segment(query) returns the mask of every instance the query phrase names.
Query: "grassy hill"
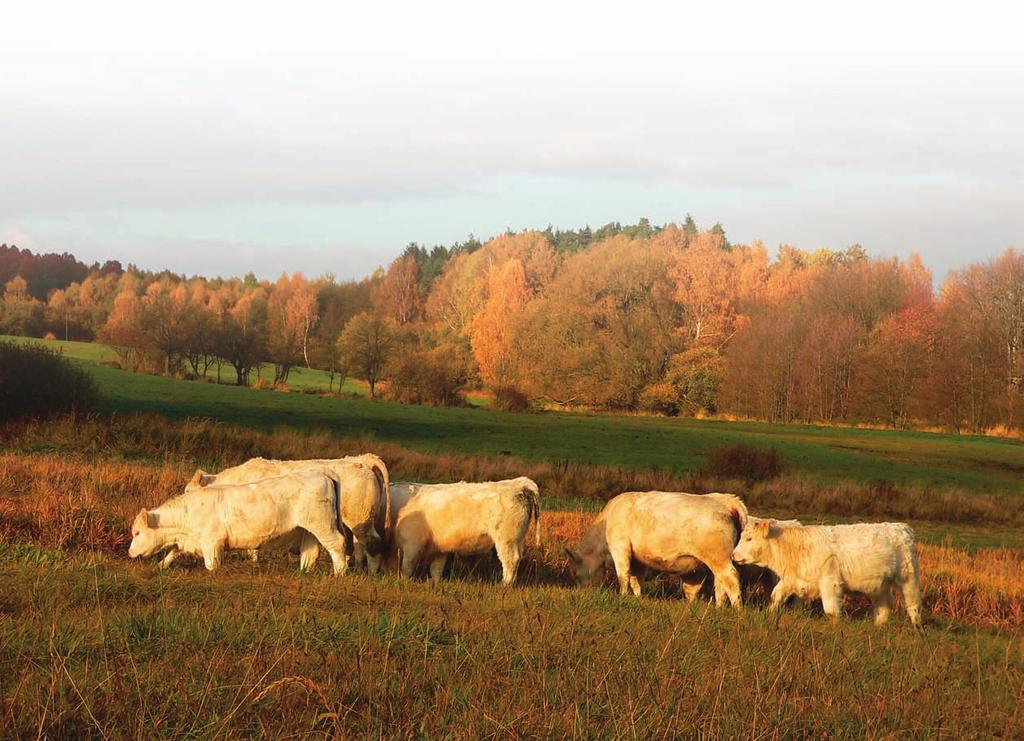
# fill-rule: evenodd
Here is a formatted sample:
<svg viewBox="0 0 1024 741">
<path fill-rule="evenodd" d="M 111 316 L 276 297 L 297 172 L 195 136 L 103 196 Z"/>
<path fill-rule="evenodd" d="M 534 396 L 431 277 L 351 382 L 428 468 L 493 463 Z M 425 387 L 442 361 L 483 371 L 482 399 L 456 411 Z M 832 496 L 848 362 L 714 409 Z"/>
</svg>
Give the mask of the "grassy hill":
<svg viewBox="0 0 1024 741">
<path fill-rule="evenodd" d="M 736 443 L 777 448 L 790 470 L 820 483 L 841 481 L 880 482 L 929 488 L 1018 495 L 1024 492 L 1024 442 L 1001 438 L 811 426 L 576 413 L 508 414 L 489 409 L 420 407 L 365 400 L 268 391 L 188 381 L 123 371 L 99 364 L 113 352 L 96 343 L 48 343 L 65 349 L 65 353 L 88 369 L 100 386 L 105 411 L 120 413 L 151 413 L 174 419 L 205 417 L 258 429 L 286 427 L 306 430 L 321 429 L 342 435 L 396 443 L 422 452 L 456 452 L 490 456 L 513 456 L 529 460 L 563 461 L 685 473 L 697 471 L 709 450 Z"/>
</svg>

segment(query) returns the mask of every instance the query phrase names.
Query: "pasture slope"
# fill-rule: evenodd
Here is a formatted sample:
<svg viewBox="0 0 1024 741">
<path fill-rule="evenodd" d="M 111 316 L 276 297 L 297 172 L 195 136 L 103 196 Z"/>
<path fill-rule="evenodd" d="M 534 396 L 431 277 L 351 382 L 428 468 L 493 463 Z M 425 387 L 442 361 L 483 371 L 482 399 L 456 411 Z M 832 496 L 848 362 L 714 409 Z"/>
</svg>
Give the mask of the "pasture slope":
<svg viewBox="0 0 1024 741">
<path fill-rule="evenodd" d="M 82 360 L 96 378 L 113 415 L 0 428 L 0 738 L 239 738 L 244 737 L 571 738 L 964 738 L 1024 738 L 1024 555 L 1020 546 L 1022 445 L 1015 441 L 937 435 L 577 414 L 507 415 L 487 410 L 433 409 L 219 386 L 127 373 Z M 398 478 L 437 480 L 531 474 L 546 491 L 542 547 L 528 546 L 516 588 L 498 588 L 496 559 L 454 560 L 440 588 L 394 576 L 332 578 L 325 562 L 311 575 L 300 575 L 293 557 L 274 554 L 253 565 L 237 554 L 212 576 L 194 563 L 167 571 L 126 559 L 129 517 L 179 491 L 197 463 L 217 468 L 257 454 L 284 457 L 341 454 L 368 448 L 380 450 Z M 792 607 L 777 615 L 764 612 L 765 593 L 757 584 L 744 593 L 749 606 L 739 612 L 680 602 L 677 585 L 663 579 L 640 600 L 571 586 L 562 548 L 577 541 L 599 501 L 625 488 L 688 485 L 739 490 L 755 512 L 820 519 L 879 519 L 913 514 L 921 539 L 926 626 L 915 632 L 900 611 L 883 631 L 873 627 L 862 599 L 847 598 L 848 620 L 830 625 L 815 608 Z M 694 475 L 706 451 L 733 441 L 777 446 L 793 470 L 776 482 L 748 485 Z"/>
<path fill-rule="evenodd" d="M 104 410 L 113 413 L 151 413 L 171 419 L 202 417 L 265 431 L 278 427 L 327 431 L 338 435 L 396 444 L 426 453 L 461 453 L 486 456 L 512 456 L 535 461 L 560 461 L 687 474 L 699 470 L 709 450 L 737 443 L 777 448 L 791 471 L 818 483 L 850 481 L 973 493 L 1024 494 L 1024 441 L 1004 438 L 844 428 L 584 413 L 510 414 L 488 409 L 422 407 L 309 394 L 262 391 L 127 372 L 99 364 L 113 352 L 94 343 L 48 343 L 84 365 L 97 381 L 104 399 Z"/>
</svg>

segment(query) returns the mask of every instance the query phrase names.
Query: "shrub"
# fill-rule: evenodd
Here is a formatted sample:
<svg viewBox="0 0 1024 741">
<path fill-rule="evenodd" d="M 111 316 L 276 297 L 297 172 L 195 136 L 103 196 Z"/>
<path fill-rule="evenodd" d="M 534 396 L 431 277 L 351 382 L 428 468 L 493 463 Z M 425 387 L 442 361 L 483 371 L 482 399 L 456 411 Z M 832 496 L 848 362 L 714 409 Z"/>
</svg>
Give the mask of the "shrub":
<svg viewBox="0 0 1024 741">
<path fill-rule="evenodd" d="M 408 404 L 429 404 L 441 406 L 465 406 L 465 399 L 463 393 L 467 380 L 464 366 L 442 347 L 431 350 L 411 350 L 398 354 L 389 365 L 390 377 L 383 395 L 390 400 Z"/>
<path fill-rule="evenodd" d="M 759 448 L 741 444 L 713 449 L 707 454 L 704 465 L 699 473 L 703 476 L 731 480 L 741 480 L 750 485 L 778 477 L 783 472 L 783 461 L 776 448 Z"/>
<path fill-rule="evenodd" d="M 693 415 L 703 412 L 713 412 L 724 362 L 718 352 L 710 348 L 698 348 L 674 355 L 671 359 L 665 377 L 642 391 L 639 401 L 641 409 L 669 416 L 675 416 L 680 414 Z"/>
<path fill-rule="evenodd" d="M 494 389 L 494 408 L 504 411 L 517 412 L 525 412 L 530 410 L 531 406 L 529 399 L 522 391 L 510 386 L 500 386 Z"/>
<path fill-rule="evenodd" d="M 44 347 L 0 341 L 0 419 L 7 420 L 44 418 L 67 412 L 88 412 L 94 407 L 98 397 L 96 387 L 87 373 L 73 365 L 65 358 Z"/>
</svg>

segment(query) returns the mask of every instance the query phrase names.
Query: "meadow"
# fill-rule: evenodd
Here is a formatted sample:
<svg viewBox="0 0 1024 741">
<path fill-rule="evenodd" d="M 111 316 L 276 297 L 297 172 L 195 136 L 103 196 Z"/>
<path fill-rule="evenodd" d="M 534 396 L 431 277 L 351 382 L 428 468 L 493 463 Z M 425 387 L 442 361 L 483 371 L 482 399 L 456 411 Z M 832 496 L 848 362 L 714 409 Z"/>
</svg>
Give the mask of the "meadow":
<svg viewBox="0 0 1024 741">
<path fill-rule="evenodd" d="M 0 737 L 194 738 L 281 737 L 515 738 L 733 737 L 932 738 L 1020 737 L 1024 731 L 1024 552 L 1020 441 L 995 438 L 568 413 L 510 415 L 491 410 L 409 407 L 357 399 L 236 388 L 129 373 L 105 366 L 95 357 L 78 359 L 95 377 L 105 398 L 100 414 L 0 426 L 0 681 Z M 382 454 L 397 480 L 486 480 L 524 473 L 539 482 L 543 494 L 542 547 L 529 545 L 515 589 L 496 585 L 496 558 L 456 559 L 440 588 L 394 575 L 331 577 L 326 563 L 307 576 L 287 554 L 270 555 L 254 565 L 236 554 L 214 575 L 193 562 L 167 570 L 127 559 L 128 521 L 140 507 L 156 504 L 179 491 L 197 465 L 213 470 L 255 456 L 343 455 L 369 449 Z M 885 630 L 872 626 L 864 599 L 847 598 L 847 620 L 831 625 L 813 605 L 767 614 L 763 586 L 747 585 L 744 610 L 717 610 L 707 602 L 683 603 L 676 583 L 663 578 L 640 599 L 621 598 L 611 589 L 578 589 L 572 585 L 562 549 L 575 544 L 602 501 L 624 489 L 735 490 L 755 513 L 822 521 L 899 518 L 911 521 L 919 536 L 926 625 L 915 632 L 899 609 Z M 779 477 L 753 483 L 702 470 L 706 452 L 733 443 L 778 447 L 787 467 Z"/>
<path fill-rule="evenodd" d="M 951 490 L 974 494 L 1018 495 L 1024 493 L 1024 441 L 1017 439 L 918 432 L 570 412 L 512 414 L 484 408 L 455 408 L 412 406 L 357 398 L 251 389 L 128 372 L 100 364 L 112 356 L 112 350 L 96 343 L 48 343 L 88 369 L 98 384 L 103 398 L 103 411 L 114 414 L 149 413 L 170 419 L 207 418 L 266 432 L 281 427 L 310 431 L 314 430 L 381 443 L 392 443 L 427 453 L 461 453 L 493 457 L 512 456 L 532 461 L 556 461 L 688 474 L 698 472 L 708 451 L 735 443 L 777 448 L 790 471 L 818 483 L 857 482 L 888 486 L 914 486 L 929 491 Z"/>
<path fill-rule="evenodd" d="M 224 441 L 225 458 L 254 442 L 282 456 L 309 444 L 328 447 L 328 439 L 294 432 L 260 433 L 208 423 L 173 423 L 141 418 L 109 421 L 67 420 L 8 431 L 0 465 L 0 582 L 0 737 L 138 737 L 365 736 L 410 738 L 663 737 L 1012 737 L 1024 731 L 1020 700 L 1024 685 L 1024 557 L 1019 548 L 965 548 L 924 543 L 920 546 L 927 622 L 924 630 L 914 631 L 900 612 L 885 630 L 873 628 L 863 600 L 847 599 L 848 620 L 832 626 L 814 608 L 794 607 L 774 616 L 762 610 L 766 594 L 757 584 L 747 589 L 743 611 L 717 610 L 706 602 L 682 603 L 677 585 L 662 579 L 642 600 L 621 598 L 611 590 L 573 588 L 562 549 L 577 542 L 592 514 L 548 508 L 542 518 L 543 546 L 528 546 L 516 588 L 500 589 L 495 558 L 456 560 L 439 589 L 394 575 L 330 577 L 326 562 L 312 575 L 300 575 L 293 557 L 272 554 L 254 566 L 236 554 L 214 575 L 195 562 L 166 571 L 126 559 L 127 523 L 136 510 L 180 489 L 191 472 L 193 449 Z M 485 462 L 408 453 L 396 459 L 396 474 L 452 472 Z"/>
</svg>

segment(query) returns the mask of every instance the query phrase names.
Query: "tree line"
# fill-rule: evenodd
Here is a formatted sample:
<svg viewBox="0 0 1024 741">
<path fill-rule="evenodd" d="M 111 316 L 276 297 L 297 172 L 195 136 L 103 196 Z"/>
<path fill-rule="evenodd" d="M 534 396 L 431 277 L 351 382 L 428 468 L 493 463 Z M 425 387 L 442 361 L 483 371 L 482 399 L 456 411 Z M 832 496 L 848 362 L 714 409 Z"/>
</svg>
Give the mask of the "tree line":
<svg viewBox="0 0 1024 741">
<path fill-rule="evenodd" d="M 1024 424 L 1024 254 L 1009 248 L 999 257 L 951 272 L 938 291 L 921 259 L 873 258 L 860 247 L 807 251 L 783 244 L 773 257 L 762 243 L 731 244 L 720 225 L 701 231 L 689 216 L 682 224 L 611 224 L 595 229 L 508 232 L 483 242 L 473 237 L 446 247 L 411 244 L 387 267 L 360 281 L 339 282 L 328 274 L 312 281 L 297 273 L 274 280 L 206 278 L 93 266 L 84 277 L 50 289 L 44 300 L 33 293 L 23 275 L 6 281 L 0 319 L 5 333 L 101 340 L 115 347 L 125 367 L 169 374 L 207 376 L 244 385 L 262 365 L 272 365 L 276 384 L 287 384 L 292 368 L 308 367 L 326 370 L 332 392 L 349 376 L 366 381 L 371 394 L 407 403 L 461 404 L 468 389 L 490 390 L 498 407 L 558 406 L 687 415 L 719 414 L 772 421 L 881 424 L 898 428 L 939 425 L 956 431 L 1019 430 Z"/>
</svg>

